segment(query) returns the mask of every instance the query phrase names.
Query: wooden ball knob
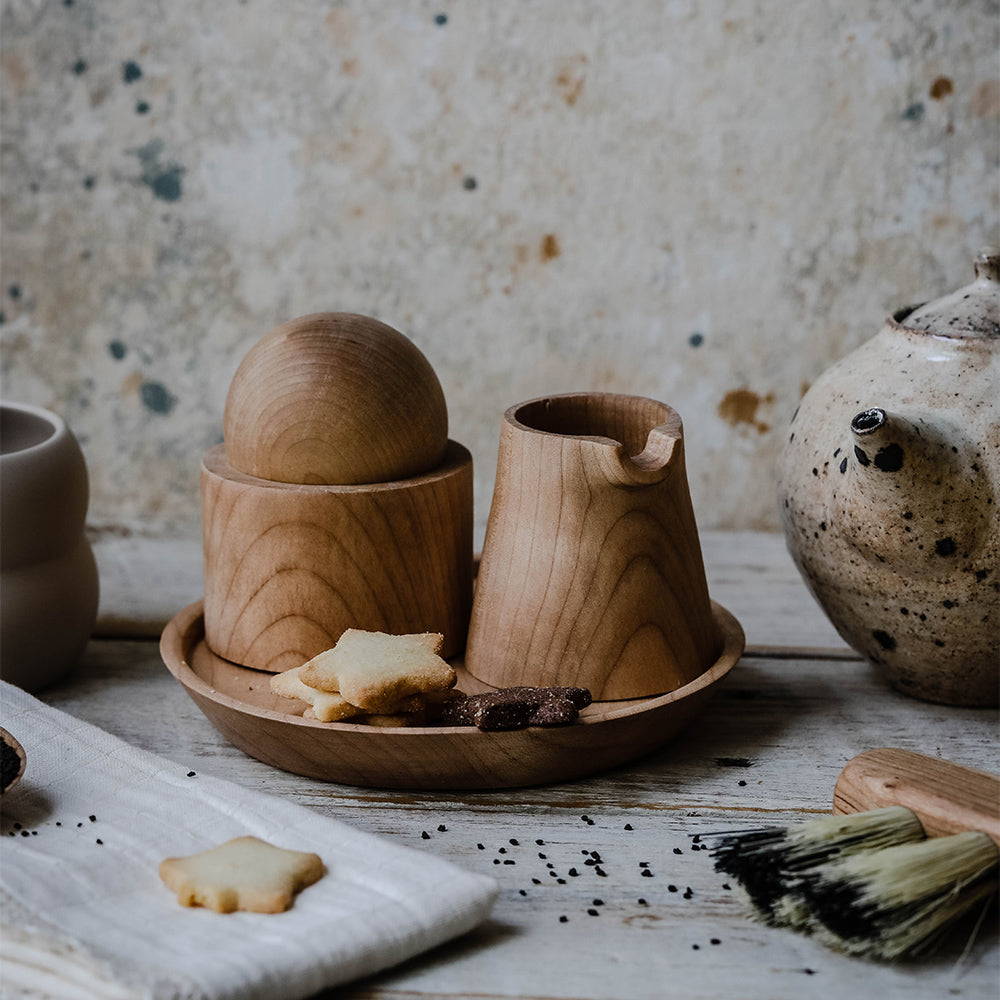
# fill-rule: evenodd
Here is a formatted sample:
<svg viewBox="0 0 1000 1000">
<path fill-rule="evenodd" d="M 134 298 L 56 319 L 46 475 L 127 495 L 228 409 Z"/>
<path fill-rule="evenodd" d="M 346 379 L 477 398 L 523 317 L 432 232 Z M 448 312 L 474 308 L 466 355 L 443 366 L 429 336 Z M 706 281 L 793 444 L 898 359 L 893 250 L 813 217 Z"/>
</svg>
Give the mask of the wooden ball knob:
<svg viewBox="0 0 1000 1000">
<path fill-rule="evenodd" d="M 447 411 L 443 390 L 429 361 L 407 337 L 386 324 L 364 316 L 344 313 L 320 313 L 294 319 L 272 330 L 250 350 L 239 366 L 229 389 L 224 414 L 224 439 L 230 465 L 249 476 L 280 482 L 316 485 L 346 485 L 389 482 L 427 473 L 442 462 L 448 441 Z"/>
</svg>

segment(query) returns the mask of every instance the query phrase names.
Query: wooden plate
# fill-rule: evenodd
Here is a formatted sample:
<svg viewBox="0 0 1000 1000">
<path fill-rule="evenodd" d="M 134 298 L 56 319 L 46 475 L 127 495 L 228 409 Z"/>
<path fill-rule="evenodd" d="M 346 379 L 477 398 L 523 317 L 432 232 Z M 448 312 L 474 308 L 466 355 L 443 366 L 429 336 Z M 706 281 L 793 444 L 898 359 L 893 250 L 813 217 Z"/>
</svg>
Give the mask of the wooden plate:
<svg viewBox="0 0 1000 1000">
<path fill-rule="evenodd" d="M 721 606 L 713 604 L 713 614 L 724 637 L 724 648 L 717 662 L 696 680 L 667 695 L 632 701 L 596 702 L 583 711 L 578 722 L 571 726 L 486 733 L 472 727 L 377 728 L 358 724 L 317 722 L 290 713 L 285 706 L 296 704 L 270 694 L 268 673 L 238 666 L 215 655 L 205 643 L 202 601 L 182 610 L 166 627 L 160 642 L 164 662 L 216 729 L 241 751 L 265 763 L 300 775 L 357 786 L 414 789 L 493 789 L 560 782 L 597 773 L 646 754 L 669 741 L 703 708 L 716 684 L 732 669 L 744 651 L 745 637 L 739 622 Z M 490 689 L 467 673 L 455 659 L 459 688 L 469 693 Z"/>
</svg>

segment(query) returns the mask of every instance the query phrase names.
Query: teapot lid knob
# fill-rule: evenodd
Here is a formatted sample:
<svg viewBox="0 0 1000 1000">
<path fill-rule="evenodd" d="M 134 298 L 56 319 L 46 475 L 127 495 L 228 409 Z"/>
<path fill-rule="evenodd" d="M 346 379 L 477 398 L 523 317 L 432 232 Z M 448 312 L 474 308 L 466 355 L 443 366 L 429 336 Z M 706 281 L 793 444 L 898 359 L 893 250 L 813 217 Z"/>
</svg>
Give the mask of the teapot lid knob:
<svg viewBox="0 0 1000 1000">
<path fill-rule="evenodd" d="M 978 279 L 996 282 L 1000 282 L 1000 247 L 994 246 L 986 246 L 981 249 L 975 258 L 974 267 L 975 274 Z"/>
</svg>

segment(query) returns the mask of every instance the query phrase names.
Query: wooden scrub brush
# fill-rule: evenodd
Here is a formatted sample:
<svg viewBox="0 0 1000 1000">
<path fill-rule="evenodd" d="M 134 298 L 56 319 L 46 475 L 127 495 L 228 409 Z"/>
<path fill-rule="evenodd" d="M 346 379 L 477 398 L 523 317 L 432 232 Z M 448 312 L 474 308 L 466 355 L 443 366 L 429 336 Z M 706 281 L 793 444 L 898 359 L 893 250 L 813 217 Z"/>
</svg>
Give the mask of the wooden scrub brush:
<svg viewBox="0 0 1000 1000">
<path fill-rule="evenodd" d="M 841 772 L 834 793 L 833 814 L 786 827 L 775 827 L 721 835 L 713 847 L 715 869 L 734 878 L 747 893 L 756 917 L 766 923 L 812 934 L 828 945 L 852 955 L 888 960 L 918 956 L 929 951 L 953 922 L 997 893 L 1000 834 L 1000 777 L 902 749 L 877 749 L 854 757 Z"/>
</svg>

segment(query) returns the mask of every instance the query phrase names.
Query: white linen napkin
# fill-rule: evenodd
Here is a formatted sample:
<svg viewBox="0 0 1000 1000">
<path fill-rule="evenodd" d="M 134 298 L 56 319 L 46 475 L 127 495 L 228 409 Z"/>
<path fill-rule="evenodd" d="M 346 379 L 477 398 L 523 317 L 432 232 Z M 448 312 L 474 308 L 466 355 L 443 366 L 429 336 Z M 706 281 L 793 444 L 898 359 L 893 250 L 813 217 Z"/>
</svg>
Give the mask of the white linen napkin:
<svg viewBox="0 0 1000 1000">
<path fill-rule="evenodd" d="M 433 856 L 354 829 L 294 803 L 200 774 L 130 745 L 103 730 L 47 706 L 14 686 L 0 682 L 0 722 L 26 748 L 27 766 L 21 782 L 0 799 L 0 979 L 10 995 L 27 986 L 46 996 L 140 997 L 155 1000 L 294 1000 L 388 967 L 469 930 L 487 916 L 497 895 L 497 883 Z M 240 835 L 253 835 L 281 847 L 319 854 L 327 868 L 325 877 L 299 894 L 290 910 L 280 914 L 230 913 L 181 906 L 157 874 L 163 858 L 193 854 Z"/>
</svg>

